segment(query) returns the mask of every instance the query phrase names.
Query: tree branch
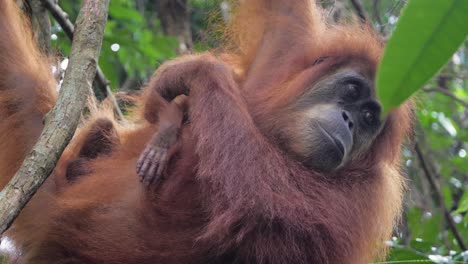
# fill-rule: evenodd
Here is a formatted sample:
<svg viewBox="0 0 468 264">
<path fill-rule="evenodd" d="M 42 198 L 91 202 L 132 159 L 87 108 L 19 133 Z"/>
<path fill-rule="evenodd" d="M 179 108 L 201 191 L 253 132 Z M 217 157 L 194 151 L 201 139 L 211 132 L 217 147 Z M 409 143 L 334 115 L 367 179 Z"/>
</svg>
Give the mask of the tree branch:
<svg viewBox="0 0 468 264">
<path fill-rule="evenodd" d="M 54 18 L 60 25 L 69 39 L 72 40 L 73 38 L 74 26 L 72 22 L 68 19 L 68 14 L 64 11 L 61 8 L 61 7 L 52 0 L 41 0 L 41 1 L 46 8 L 47 8 Z"/>
<path fill-rule="evenodd" d="M 416 141 L 415 147 L 415 151 L 425 176 L 428 181 L 440 204 L 443 211 L 444 216 L 447 222 L 449 227 L 458 243 L 462 251 L 466 251 L 467 249 L 460 233 L 457 228 L 455 223 L 452 218 L 444 203 L 444 199 L 434 178 L 431 172 L 428 167 L 428 161 L 426 160 L 418 143 Z"/>
<path fill-rule="evenodd" d="M 51 25 L 47 11 L 43 4 L 39 1 L 33 0 L 28 0 L 27 2 L 30 7 L 31 11 L 31 20 L 35 33 L 37 37 L 38 45 L 45 54 L 49 55 L 51 46 L 50 40 L 51 32 Z"/>
<path fill-rule="evenodd" d="M 350 0 L 350 1 L 352 5 L 356 11 L 357 14 L 360 18 L 362 22 L 366 22 L 369 21 L 367 13 L 363 7 L 363 6 L 360 0 Z"/>
<path fill-rule="evenodd" d="M 28 155 L 15 175 L 0 193 L 0 235 L 7 229 L 29 200 L 53 170 L 56 163 L 75 131 L 80 119 L 81 113 L 85 106 L 91 85 L 96 73 L 96 67 L 102 43 L 104 30 L 107 19 L 109 0 L 85 0 L 76 22 L 77 30 L 72 45 L 70 56 L 70 64 L 66 71 L 63 84 L 56 104 L 46 118 L 46 125 L 37 143 Z"/>
<path fill-rule="evenodd" d="M 460 104 L 466 108 L 468 108 L 468 102 L 465 101 L 461 99 L 454 94 L 449 90 L 448 89 L 436 88 L 424 88 L 422 89 L 426 92 L 437 92 L 441 93 L 446 96 L 449 97 Z"/>
<path fill-rule="evenodd" d="M 54 18 L 60 25 L 69 39 L 73 40 L 74 31 L 74 27 L 72 23 L 68 18 L 68 14 L 60 8 L 61 7 L 52 0 L 40 0 L 44 5 L 50 12 Z M 95 80 L 101 91 L 110 98 L 114 106 L 115 111 L 120 120 L 125 120 L 123 113 L 122 113 L 117 101 L 114 96 L 110 88 L 109 83 L 107 79 L 99 66 L 97 66 L 97 74 L 96 72 Z"/>
<path fill-rule="evenodd" d="M 187 0 L 160 0 L 156 2 L 156 6 L 163 30 L 165 34 L 176 37 L 179 42 L 179 46 L 178 53 L 183 54 L 191 51 L 193 47 L 191 30 L 190 29 L 190 21 L 189 10 L 187 4 Z"/>
<path fill-rule="evenodd" d="M 380 15 L 380 0 L 374 0 L 372 5 L 373 15 L 374 18 L 380 28 L 379 30 L 382 36 L 385 36 L 385 26 Z"/>
</svg>

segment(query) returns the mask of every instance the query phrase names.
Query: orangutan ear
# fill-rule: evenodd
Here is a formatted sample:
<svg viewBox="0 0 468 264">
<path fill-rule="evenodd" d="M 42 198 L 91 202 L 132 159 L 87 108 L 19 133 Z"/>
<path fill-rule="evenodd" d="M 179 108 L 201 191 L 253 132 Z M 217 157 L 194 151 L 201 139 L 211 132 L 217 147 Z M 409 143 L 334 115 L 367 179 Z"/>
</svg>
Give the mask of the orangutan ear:
<svg viewBox="0 0 468 264">
<path fill-rule="evenodd" d="M 93 122 L 89 131 L 85 132 L 86 134 L 84 141 L 77 158 L 71 161 L 67 166 L 66 172 L 65 176 L 68 182 L 73 182 L 82 176 L 91 173 L 90 161 L 100 156 L 107 155 L 111 153 L 115 146 L 119 144 L 119 138 L 116 130 L 113 124 L 110 120 L 101 117 Z"/>
<path fill-rule="evenodd" d="M 119 143 L 119 140 L 117 132 L 113 124 L 110 120 L 104 118 L 100 118 L 93 123 L 91 128 L 86 136 L 83 144 L 81 150 L 80 148 L 79 157 L 87 159 L 92 159 L 96 158 L 101 155 L 110 154 L 115 146 Z"/>
</svg>

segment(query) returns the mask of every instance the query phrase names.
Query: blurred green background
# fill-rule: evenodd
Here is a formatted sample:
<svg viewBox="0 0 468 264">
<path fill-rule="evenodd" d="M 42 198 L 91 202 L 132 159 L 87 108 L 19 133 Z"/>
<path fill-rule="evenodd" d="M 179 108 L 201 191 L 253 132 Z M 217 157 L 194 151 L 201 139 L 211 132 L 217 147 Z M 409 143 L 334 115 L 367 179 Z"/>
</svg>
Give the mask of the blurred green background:
<svg viewBox="0 0 468 264">
<path fill-rule="evenodd" d="M 405 210 L 403 218 L 391 241 L 386 242 L 392 247 L 387 263 L 468 263 L 468 156 L 468 40 L 463 44 L 447 64 L 416 96 L 417 106 L 416 115 L 417 119 L 414 140 L 408 143 L 403 153 L 404 161 L 402 170 L 406 171 L 408 189 L 404 204 Z M 217 47 L 219 43 L 216 34 L 218 26 L 229 20 L 229 5 L 227 1 L 201 0 L 111 0 L 108 20 L 99 64 L 110 83 L 111 88 L 114 92 L 131 93 L 139 89 L 162 62 L 188 50 L 199 51 Z M 347 23 L 359 16 L 370 22 L 376 30 L 385 38 L 389 38 L 406 0 L 318 0 L 320 4 L 327 9 L 327 20 Z M 51 41 L 53 53 L 64 59 L 70 51 L 70 42 L 57 22 L 51 17 L 52 24 Z M 80 7 L 80 1 L 63 0 L 58 3 L 68 14 L 71 21 L 75 20 Z"/>
</svg>

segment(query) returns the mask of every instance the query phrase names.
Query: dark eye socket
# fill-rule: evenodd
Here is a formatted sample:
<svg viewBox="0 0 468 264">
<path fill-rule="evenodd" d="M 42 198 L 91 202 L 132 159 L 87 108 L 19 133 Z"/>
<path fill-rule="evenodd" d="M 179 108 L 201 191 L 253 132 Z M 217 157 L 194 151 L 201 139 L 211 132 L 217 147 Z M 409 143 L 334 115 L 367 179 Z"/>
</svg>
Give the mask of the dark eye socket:
<svg viewBox="0 0 468 264">
<path fill-rule="evenodd" d="M 380 105 L 376 102 L 370 102 L 366 103 L 362 109 L 361 113 L 364 123 L 369 126 L 379 126 L 381 121 L 380 120 L 380 113 L 381 109 Z"/>
<path fill-rule="evenodd" d="M 355 101 L 359 99 L 360 95 L 360 88 L 359 84 L 351 82 L 349 82 L 345 84 L 345 95 L 344 93 L 345 98 L 343 98 L 347 101 Z"/>
<path fill-rule="evenodd" d="M 376 124 L 377 123 L 377 119 L 375 114 L 369 110 L 364 110 L 362 116 L 363 114 L 363 118 L 366 124 L 371 126 Z"/>
</svg>

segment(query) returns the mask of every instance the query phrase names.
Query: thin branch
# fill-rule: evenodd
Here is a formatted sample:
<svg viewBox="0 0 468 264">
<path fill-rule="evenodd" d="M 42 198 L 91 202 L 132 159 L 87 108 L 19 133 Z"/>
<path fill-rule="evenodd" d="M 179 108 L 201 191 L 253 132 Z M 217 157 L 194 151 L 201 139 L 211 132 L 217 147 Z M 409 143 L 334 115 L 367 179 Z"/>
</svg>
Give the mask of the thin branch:
<svg viewBox="0 0 468 264">
<path fill-rule="evenodd" d="M 119 106 L 117 101 L 110 88 L 109 83 L 110 83 L 107 79 L 102 71 L 98 65 L 97 70 L 96 77 L 95 79 L 100 87 L 105 87 L 105 90 L 107 95 L 110 99 L 111 100 L 113 105 L 114 105 L 114 109 L 118 117 L 121 121 L 125 121 L 125 118 Z"/>
<path fill-rule="evenodd" d="M 373 5 L 372 3 L 373 10 L 373 14 L 374 18 L 379 25 L 381 26 L 383 24 L 382 21 L 380 14 L 380 0 L 373 0 Z"/>
<path fill-rule="evenodd" d="M 468 74 L 466 73 L 462 73 L 463 72 L 459 73 L 452 73 L 454 74 L 447 73 L 443 73 L 439 74 L 439 76 L 444 77 L 452 78 L 456 78 L 459 79 L 464 80 L 468 79 Z"/>
<path fill-rule="evenodd" d="M 31 20 L 34 30 L 35 34 L 37 37 L 38 44 L 40 48 L 45 54 L 49 55 L 51 45 L 50 41 L 51 31 L 51 25 L 50 21 L 49 16 L 45 7 L 40 1 L 32 0 L 28 0 L 27 2 L 30 7 L 31 11 Z"/>
<path fill-rule="evenodd" d="M 368 17 L 369 17 L 362 4 L 360 0 L 350 0 L 351 3 L 355 10 L 357 14 L 360 18 L 362 22 L 366 22 L 369 21 Z"/>
<path fill-rule="evenodd" d="M 69 20 L 68 15 L 61 7 L 52 0 L 41 0 L 44 5 L 50 12 L 54 18 L 60 25 L 69 39 L 73 41 L 74 29 L 73 23 Z M 117 101 L 114 96 L 110 88 L 109 83 L 110 83 L 107 79 L 99 66 L 97 66 L 97 71 L 96 75 L 95 80 L 101 91 L 110 98 L 114 106 L 115 111 L 120 120 L 125 120 L 123 113 L 122 113 Z"/>
<path fill-rule="evenodd" d="M 372 5 L 373 15 L 374 18 L 380 28 L 380 30 L 379 30 L 382 35 L 385 35 L 385 26 L 383 23 L 380 13 L 380 0 L 374 0 Z"/>
<path fill-rule="evenodd" d="M 92 0 L 85 0 L 77 19 L 77 28 L 70 55 L 70 64 L 66 71 L 63 84 L 56 104 L 47 117 L 45 127 L 38 141 L 32 150 L 27 156 L 14 176 L 0 193 L 0 235 L 7 229 L 29 200 L 50 174 L 59 158 L 75 131 L 89 95 L 89 90 L 96 73 L 97 62 L 101 47 L 104 30 L 107 19 L 109 0 L 96 1 Z"/>
<path fill-rule="evenodd" d="M 428 161 L 426 160 L 418 143 L 416 141 L 415 147 L 415 151 L 419 160 L 420 164 L 427 179 L 440 204 L 443 211 L 444 216 L 447 222 L 449 227 L 458 243 L 462 251 L 466 251 L 467 249 L 460 233 L 457 228 L 455 223 L 452 218 L 444 203 L 444 199 L 434 178 L 431 172 L 428 167 Z"/>
<path fill-rule="evenodd" d="M 190 27 L 190 19 L 189 10 L 187 4 L 187 0 L 160 0 L 156 2 L 156 8 L 164 33 L 177 38 L 179 42 L 179 46 L 178 53 L 183 54 L 187 53 L 191 51 L 193 47 L 192 39 L 192 35 Z"/>
<path fill-rule="evenodd" d="M 454 94 L 449 90 L 448 89 L 436 88 L 424 88 L 422 89 L 426 92 L 438 92 L 452 99 L 460 104 L 466 108 L 468 108 L 468 102 L 467 102 L 462 99 L 461 99 Z"/>
<path fill-rule="evenodd" d="M 54 18 L 60 25 L 69 39 L 72 40 L 73 38 L 74 26 L 72 22 L 68 19 L 68 14 L 64 11 L 61 8 L 61 7 L 52 0 L 41 0 L 41 1 L 46 8 L 47 8 Z"/>
</svg>

